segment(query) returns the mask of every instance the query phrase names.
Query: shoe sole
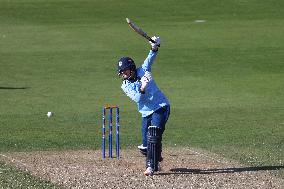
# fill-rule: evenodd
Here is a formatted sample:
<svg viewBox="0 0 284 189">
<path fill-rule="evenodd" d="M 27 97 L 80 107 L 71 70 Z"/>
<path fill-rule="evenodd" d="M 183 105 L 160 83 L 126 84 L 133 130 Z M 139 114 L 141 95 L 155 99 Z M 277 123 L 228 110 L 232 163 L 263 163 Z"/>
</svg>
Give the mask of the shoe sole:
<svg viewBox="0 0 284 189">
<path fill-rule="evenodd" d="M 153 172 L 152 174 L 148 173 L 145 173 L 144 171 L 144 175 L 147 176 L 153 176 Z"/>
</svg>

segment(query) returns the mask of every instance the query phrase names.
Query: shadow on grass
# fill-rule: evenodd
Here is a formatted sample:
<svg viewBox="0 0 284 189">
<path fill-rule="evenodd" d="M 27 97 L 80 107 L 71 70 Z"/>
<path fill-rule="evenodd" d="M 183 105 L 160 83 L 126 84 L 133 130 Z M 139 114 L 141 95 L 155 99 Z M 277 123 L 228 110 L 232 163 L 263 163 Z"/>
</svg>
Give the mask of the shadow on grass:
<svg viewBox="0 0 284 189">
<path fill-rule="evenodd" d="M 157 175 L 163 175 L 182 174 L 209 174 L 228 173 L 235 173 L 244 172 L 257 171 L 276 170 L 284 169 L 284 166 L 264 166 L 260 167 L 251 167 L 233 168 L 215 169 L 194 169 L 182 168 L 178 168 L 170 169 L 171 172 L 165 173 L 157 173 Z"/>
<path fill-rule="evenodd" d="M 0 87 L 0 90 L 10 90 L 23 89 L 28 89 L 28 87 Z"/>
</svg>

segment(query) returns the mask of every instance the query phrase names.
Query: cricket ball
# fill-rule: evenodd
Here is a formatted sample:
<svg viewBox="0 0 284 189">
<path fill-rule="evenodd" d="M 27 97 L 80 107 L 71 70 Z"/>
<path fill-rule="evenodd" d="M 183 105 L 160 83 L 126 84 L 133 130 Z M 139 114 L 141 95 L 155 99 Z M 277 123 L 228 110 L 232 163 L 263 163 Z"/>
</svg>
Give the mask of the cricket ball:
<svg viewBox="0 0 284 189">
<path fill-rule="evenodd" d="M 53 112 L 48 112 L 47 115 L 48 118 L 52 117 L 54 114 Z"/>
</svg>

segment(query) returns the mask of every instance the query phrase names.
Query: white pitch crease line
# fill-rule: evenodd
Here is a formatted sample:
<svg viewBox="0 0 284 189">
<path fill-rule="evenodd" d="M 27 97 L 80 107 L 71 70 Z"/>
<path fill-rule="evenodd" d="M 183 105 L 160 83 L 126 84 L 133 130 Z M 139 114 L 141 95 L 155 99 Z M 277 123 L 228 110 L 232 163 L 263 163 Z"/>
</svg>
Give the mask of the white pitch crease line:
<svg viewBox="0 0 284 189">
<path fill-rule="evenodd" d="M 1 156 L 13 162 L 15 162 L 25 167 L 26 171 L 28 166 L 29 167 L 28 165 L 20 161 L 6 155 L 2 154 L 0 154 L 0 156 Z"/>
<path fill-rule="evenodd" d="M 190 151 L 192 151 L 194 153 L 207 158 L 217 162 L 220 163 L 227 163 L 227 164 L 230 162 L 223 160 L 217 160 L 220 158 L 216 159 L 210 156 L 204 154 L 190 149 Z"/>
</svg>

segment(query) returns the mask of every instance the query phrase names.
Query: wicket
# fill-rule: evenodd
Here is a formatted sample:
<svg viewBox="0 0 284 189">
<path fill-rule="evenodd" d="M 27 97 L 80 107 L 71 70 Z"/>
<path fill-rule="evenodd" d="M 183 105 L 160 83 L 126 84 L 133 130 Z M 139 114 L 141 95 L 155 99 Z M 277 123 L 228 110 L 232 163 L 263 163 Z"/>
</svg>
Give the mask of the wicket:
<svg viewBox="0 0 284 189">
<path fill-rule="evenodd" d="M 105 154 L 106 146 L 106 114 L 108 109 L 109 111 L 109 117 L 108 121 L 109 137 L 108 135 L 109 141 L 108 140 L 109 150 L 109 158 L 113 158 L 112 153 L 112 136 L 113 118 L 112 120 L 113 114 L 113 109 L 116 109 L 116 159 L 119 159 L 119 151 L 120 147 L 119 140 L 119 106 L 115 105 L 117 106 L 107 106 L 103 107 L 103 114 L 102 119 L 103 117 L 102 130 L 102 158 L 105 159 L 106 157 L 106 152 Z"/>
</svg>

